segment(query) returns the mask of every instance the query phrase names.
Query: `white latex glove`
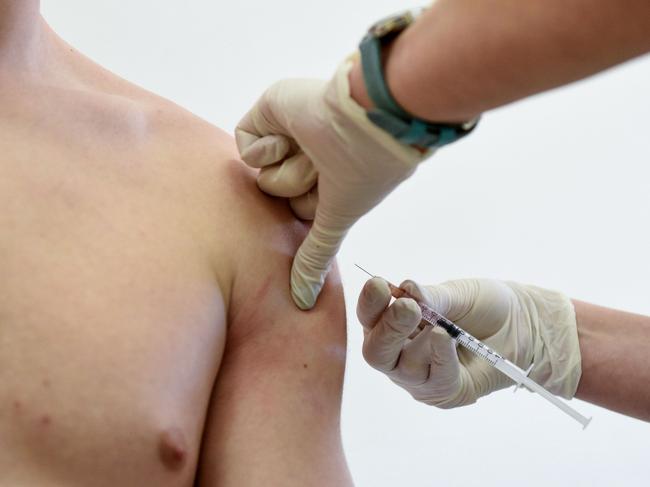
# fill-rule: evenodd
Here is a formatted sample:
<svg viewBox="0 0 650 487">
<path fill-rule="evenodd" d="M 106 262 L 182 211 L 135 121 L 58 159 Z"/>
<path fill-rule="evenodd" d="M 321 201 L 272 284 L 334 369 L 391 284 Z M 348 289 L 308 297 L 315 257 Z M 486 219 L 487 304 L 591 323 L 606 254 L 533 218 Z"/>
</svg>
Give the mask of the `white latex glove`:
<svg viewBox="0 0 650 487">
<path fill-rule="evenodd" d="M 257 186 L 271 195 L 288 198 L 295 213 L 303 219 L 315 219 L 312 228 L 296 254 L 291 273 L 291 288 L 294 301 L 302 309 L 310 309 L 315 304 L 331 262 L 348 230 L 359 218 L 375 206 L 401 182 L 411 175 L 424 155 L 413 148 L 400 143 L 367 119 L 365 110 L 350 97 L 348 75 L 353 61 L 347 59 L 329 82 L 313 80 L 283 80 L 271 86 L 239 123 L 235 131 L 236 139 L 242 159 L 251 167 L 261 168 Z"/>
<path fill-rule="evenodd" d="M 551 392 L 567 399 L 574 397 L 581 374 L 581 360 L 574 308 L 569 298 L 557 292 L 511 282 L 482 279 L 468 279 L 448 282 L 437 286 L 422 287 L 412 281 L 405 281 L 400 287 L 414 297 L 445 316 L 524 370 L 534 363 L 530 377 Z M 511 380 L 482 359 L 455 344 L 442 328 L 420 327 L 421 313 L 415 299 L 399 298 L 389 305 L 392 296 L 385 280 L 374 278 L 366 283 L 358 301 L 357 314 L 364 328 L 363 354 L 367 362 L 410 393 L 416 400 L 443 408 L 450 408 L 474 403 L 478 398 L 513 384 Z"/>
</svg>

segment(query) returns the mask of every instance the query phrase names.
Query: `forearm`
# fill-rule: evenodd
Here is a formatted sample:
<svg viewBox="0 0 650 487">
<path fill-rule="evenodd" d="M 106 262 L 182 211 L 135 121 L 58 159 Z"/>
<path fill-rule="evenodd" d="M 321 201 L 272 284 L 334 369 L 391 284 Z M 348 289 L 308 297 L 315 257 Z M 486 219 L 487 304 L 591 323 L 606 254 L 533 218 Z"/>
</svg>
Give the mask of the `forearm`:
<svg viewBox="0 0 650 487">
<path fill-rule="evenodd" d="M 628 0 L 616 2 L 609 0 L 530 0 L 523 2 L 516 0 L 438 0 L 421 18 L 394 41 L 386 55 L 385 72 L 388 85 L 397 102 L 409 112 L 424 119 L 439 121 L 459 121 L 468 120 L 485 111 L 545 90 L 580 79 L 650 50 L 650 3 L 646 0 Z M 371 106 L 366 94 L 360 68 L 357 64 L 350 76 L 352 95 L 363 107 Z"/>
<path fill-rule="evenodd" d="M 582 362 L 582 375 L 577 390 L 576 397 L 627 415 L 650 421 L 650 360 L 646 349 L 650 346 L 650 317 L 643 316 L 602 307 L 574 300 Z"/>
</svg>

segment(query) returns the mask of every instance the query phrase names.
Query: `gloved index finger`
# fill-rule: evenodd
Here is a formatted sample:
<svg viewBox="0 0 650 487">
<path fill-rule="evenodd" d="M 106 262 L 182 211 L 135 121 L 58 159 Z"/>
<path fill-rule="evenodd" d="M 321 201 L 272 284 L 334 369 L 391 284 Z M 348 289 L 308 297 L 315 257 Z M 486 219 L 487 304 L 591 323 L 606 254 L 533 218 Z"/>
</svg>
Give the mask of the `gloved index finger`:
<svg viewBox="0 0 650 487">
<path fill-rule="evenodd" d="M 295 303 L 300 309 L 307 310 L 314 306 L 322 287 L 330 266 L 352 222 L 343 217 L 335 216 L 332 212 L 325 210 L 323 206 L 319 205 L 316 212 L 314 222 L 307 236 L 299 248 L 293 262 L 291 272 L 291 287 L 292 297 Z"/>
<path fill-rule="evenodd" d="M 358 299 L 357 308 L 357 315 L 359 320 L 363 327 L 369 330 L 375 326 L 383 313 L 389 305 L 391 297 L 390 289 L 387 282 L 383 279 L 379 277 L 373 277 L 366 282 Z"/>
<path fill-rule="evenodd" d="M 256 106 L 249 111 L 239 123 L 235 130 L 235 138 L 238 149 L 242 158 L 249 166 L 259 168 L 264 167 L 279 162 L 287 155 L 291 148 L 290 139 L 285 135 L 281 133 L 273 133 L 267 125 L 258 123 L 254 123 L 253 119 L 262 117 L 253 113 L 260 109 Z"/>
<path fill-rule="evenodd" d="M 270 135 L 259 137 L 236 128 L 235 135 L 236 143 L 241 156 L 245 163 L 251 167 L 257 168 L 261 168 L 275 164 L 283 160 L 292 147 L 289 139 L 283 135 Z"/>
</svg>

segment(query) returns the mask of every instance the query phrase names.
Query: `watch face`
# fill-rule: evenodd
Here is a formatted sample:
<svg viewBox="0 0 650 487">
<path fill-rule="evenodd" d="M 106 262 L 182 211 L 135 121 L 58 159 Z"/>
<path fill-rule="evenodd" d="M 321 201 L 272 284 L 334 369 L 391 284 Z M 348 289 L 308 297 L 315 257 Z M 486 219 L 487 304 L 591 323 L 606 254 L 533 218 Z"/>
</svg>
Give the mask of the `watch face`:
<svg viewBox="0 0 650 487">
<path fill-rule="evenodd" d="M 389 16 L 377 22 L 370 28 L 370 32 L 376 37 L 380 38 L 383 37 L 389 33 L 402 31 L 415 20 L 416 16 L 424 9 L 417 9 L 413 10 L 410 10 Z"/>
</svg>

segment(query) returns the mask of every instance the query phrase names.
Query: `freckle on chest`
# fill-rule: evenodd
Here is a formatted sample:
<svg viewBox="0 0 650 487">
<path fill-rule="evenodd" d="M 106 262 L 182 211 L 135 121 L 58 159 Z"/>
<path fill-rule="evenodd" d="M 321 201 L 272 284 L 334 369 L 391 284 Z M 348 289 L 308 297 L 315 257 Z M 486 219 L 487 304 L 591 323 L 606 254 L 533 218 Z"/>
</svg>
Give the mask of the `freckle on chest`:
<svg viewBox="0 0 650 487">
<path fill-rule="evenodd" d="M 177 428 L 172 428 L 161 433 L 158 444 L 158 449 L 159 457 L 165 467 L 171 470 L 178 470 L 182 468 L 186 461 L 187 455 L 187 449 L 185 437 L 182 431 Z"/>
</svg>

